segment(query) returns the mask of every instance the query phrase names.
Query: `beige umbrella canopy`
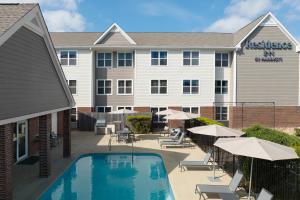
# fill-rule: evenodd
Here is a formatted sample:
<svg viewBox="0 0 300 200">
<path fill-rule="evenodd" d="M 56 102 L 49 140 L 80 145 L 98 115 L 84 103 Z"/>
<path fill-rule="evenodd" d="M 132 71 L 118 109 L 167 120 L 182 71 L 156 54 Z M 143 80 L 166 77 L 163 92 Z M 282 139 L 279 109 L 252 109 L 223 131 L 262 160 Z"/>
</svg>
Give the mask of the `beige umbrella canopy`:
<svg viewBox="0 0 300 200">
<path fill-rule="evenodd" d="M 158 115 L 169 115 L 176 114 L 181 112 L 183 111 L 180 111 L 172 109 L 167 109 L 165 110 L 156 112 L 155 114 Z"/>
<path fill-rule="evenodd" d="M 172 114 L 164 117 L 164 119 L 173 120 L 186 120 L 193 119 L 199 117 L 199 115 L 191 113 L 181 112 L 177 112 L 179 113 Z"/>
<path fill-rule="evenodd" d="M 187 130 L 195 134 L 207 135 L 211 136 L 220 137 L 239 137 L 245 133 L 239 130 L 229 128 L 224 126 L 216 125 L 209 125 L 205 126 L 202 126 L 194 127 Z"/>
<path fill-rule="evenodd" d="M 109 112 L 112 114 L 131 114 L 138 113 L 136 111 L 125 109 L 121 109 L 119 110 Z"/>
<path fill-rule="evenodd" d="M 250 179 L 249 186 L 249 194 L 248 199 L 250 199 L 251 189 L 252 178 L 253 162 L 253 158 L 257 158 L 267 160 L 273 161 L 280 160 L 297 159 L 299 158 L 293 148 L 285 146 L 279 144 L 264 140 L 253 137 L 242 137 L 240 138 L 220 138 L 216 141 L 214 145 L 227 151 L 235 155 L 250 157 L 252 158 L 251 161 Z"/>
</svg>

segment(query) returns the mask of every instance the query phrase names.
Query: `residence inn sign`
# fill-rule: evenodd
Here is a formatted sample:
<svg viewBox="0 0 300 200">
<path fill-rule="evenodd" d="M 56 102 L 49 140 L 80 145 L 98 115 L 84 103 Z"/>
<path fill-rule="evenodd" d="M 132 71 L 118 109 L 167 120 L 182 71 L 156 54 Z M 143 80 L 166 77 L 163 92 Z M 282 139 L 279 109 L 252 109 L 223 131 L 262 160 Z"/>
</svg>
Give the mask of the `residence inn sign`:
<svg viewBox="0 0 300 200">
<path fill-rule="evenodd" d="M 245 48 L 249 50 L 264 50 L 263 54 L 264 55 L 255 57 L 255 61 L 258 62 L 283 62 L 283 58 L 281 57 L 276 57 L 275 51 L 280 50 L 292 50 L 292 44 L 289 42 L 276 42 L 266 41 L 256 42 L 246 41 L 246 43 Z"/>
</svg>

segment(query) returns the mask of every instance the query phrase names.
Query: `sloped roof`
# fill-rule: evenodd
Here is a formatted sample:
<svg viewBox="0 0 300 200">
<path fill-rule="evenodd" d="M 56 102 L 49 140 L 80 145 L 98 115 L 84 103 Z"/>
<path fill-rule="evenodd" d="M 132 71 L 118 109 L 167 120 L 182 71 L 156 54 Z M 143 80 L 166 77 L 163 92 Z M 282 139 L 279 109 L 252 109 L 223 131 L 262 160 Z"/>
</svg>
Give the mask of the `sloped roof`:
<svg viewBox="0 0 300 200">
<path fill-rule="evenodd" d="M 0 4 L 0 36 L 8 30 L 19 20 L 36 6 L 39 4 L 19 4 L 15 3 L 17 4 Z"/>
</svg>

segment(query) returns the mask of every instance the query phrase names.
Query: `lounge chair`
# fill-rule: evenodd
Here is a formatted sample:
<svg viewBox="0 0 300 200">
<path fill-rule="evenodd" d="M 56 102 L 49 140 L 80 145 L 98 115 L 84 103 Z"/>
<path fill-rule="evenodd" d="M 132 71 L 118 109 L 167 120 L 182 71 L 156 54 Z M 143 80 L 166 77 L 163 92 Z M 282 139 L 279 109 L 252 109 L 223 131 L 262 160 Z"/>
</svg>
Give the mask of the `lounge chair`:
<svg viewBox="0 0 300 200">
<path fill-rule="evenodd" d="M 182 133 L 179 139 L 178 140 L 168 141 L 161 141 L 160 144 L 161 147 L 166 146 L 181 147 L 185 147 L 188 145 L 186 144 L 184 142 L 185 132 L 182 132 Z M 187 144 L 189 145 L 191 144 Z"/>
<path fill-rule="evenodd" d="M 176 131 L 175 135 L 168 137 L 158 137 L 158 143 L 161 139 L 161 141 L 171 141 L 178 140 L 180 136 L 181 132 L 180 130 L 176 130 L 177 132 Z"/>
<path fill-rule="evenodd" d="M 239 185 L 243 177 L 243 173 L 239 170 L 237 170 L 229 185 L 213 185 L 201 184 L 197 184 L 195 189 L 195 193 L 199 193 L 200 197 L 200 200 L 202 195 L 205 198 L 203 195 L 203 193 L 209 193 L 218 194 L 221 196 L 226 196 L 226 200 L 228 198 L 235 199 L 235 192 Z"/>
<path fill-rule="evenodd" d="M 262 189 L 258 196 L 257 200 L 272 200 L 273 196 L 273 194 L 272 194 L 268 191 L 266 189 L 262 188 Z"/>
<path fill-rule="evenodd" d="M 205 155 L 203 160 L 186 160 L 180 161 L 179 166 L 181 169 L 182 172 L 184 168 L 193 167 L 211 167 L 214 165 L 209 165 L 208 163 L 210 158 L 212 155 L 212 149 L 210 149 Z"/>
</svg>

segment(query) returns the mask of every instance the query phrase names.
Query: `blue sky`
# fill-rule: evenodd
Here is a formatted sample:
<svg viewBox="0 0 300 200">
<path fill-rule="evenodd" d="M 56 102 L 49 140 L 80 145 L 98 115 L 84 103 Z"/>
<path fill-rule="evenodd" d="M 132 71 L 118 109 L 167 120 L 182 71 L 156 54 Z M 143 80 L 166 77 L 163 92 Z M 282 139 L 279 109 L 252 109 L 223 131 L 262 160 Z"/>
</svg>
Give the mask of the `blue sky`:
<svg viewBox="0 0 300 200">
<path fill-rule="evenodd" d="M 300 30 L 299 26 L 300 18 L 300 0 L 3 0 L 3 2 L 39 2 L 41 7 L 50 31 L 104 31 L 114 22 L 118 23 L 125 31 L 150 32 L 160 31 L 167 32 L 203 31 L 224 32 L 231 32 L 235 31 L 260 15 L 270 11 L 274 13 L 278 18 L 297 39 L 300 39 Z"/>
</svg>

